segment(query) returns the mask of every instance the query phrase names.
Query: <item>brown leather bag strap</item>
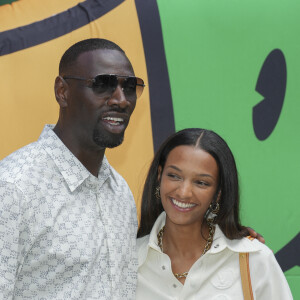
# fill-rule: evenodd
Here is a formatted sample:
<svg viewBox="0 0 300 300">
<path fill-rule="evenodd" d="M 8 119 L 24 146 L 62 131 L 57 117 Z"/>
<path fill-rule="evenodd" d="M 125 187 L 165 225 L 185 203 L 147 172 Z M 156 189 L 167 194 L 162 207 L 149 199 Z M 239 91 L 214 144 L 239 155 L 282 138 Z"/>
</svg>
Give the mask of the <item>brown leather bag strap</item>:
<svg viewBox="0 0 300 300">
<path fill-rule="evenodd" d="M 244 300 L 253 300 L 253 293 L 252 289 L 250 273 L 249 264 L 249 253 L 239 253 L 239 257 L 240 269 L 242 286 L 244 298 Z"/>
</svg>

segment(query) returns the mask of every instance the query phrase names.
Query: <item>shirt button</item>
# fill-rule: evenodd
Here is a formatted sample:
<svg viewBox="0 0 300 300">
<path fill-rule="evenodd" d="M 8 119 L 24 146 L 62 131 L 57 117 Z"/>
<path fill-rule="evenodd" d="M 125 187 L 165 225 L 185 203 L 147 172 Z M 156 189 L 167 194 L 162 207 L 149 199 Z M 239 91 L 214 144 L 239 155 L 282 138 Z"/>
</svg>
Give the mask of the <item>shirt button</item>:
<svg viewBox="0 0 300 300">
<path fill-rule="evenodd" d="M 165 270 L 167 268 L 164 266 L 162 266 L 162 270 Z"/>
<path fill-rule="evenodd" d="M 214 246 L 214 248 L 218 248 L 219 246 L 219 244 L 218 244 Z"/>
<path fill-rule="evenodd" d="M 172 287 L 177 288 L 177 285 L 175 284 L 172 285 L 174 286 Z"/>
</svg>

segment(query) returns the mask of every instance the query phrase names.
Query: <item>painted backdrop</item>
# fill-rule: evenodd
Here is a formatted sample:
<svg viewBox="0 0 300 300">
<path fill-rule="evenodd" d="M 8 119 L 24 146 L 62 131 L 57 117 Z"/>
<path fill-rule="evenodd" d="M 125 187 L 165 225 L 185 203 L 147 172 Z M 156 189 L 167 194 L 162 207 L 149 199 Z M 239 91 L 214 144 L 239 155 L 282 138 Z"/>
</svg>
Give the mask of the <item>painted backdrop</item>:
<svg viewBox="0 0 300 300">
<path fill-rule="evenodd" d="M 45 123 L 57 122 L 58 109 L 53 90 L 54 80 L 57 75 L 59 59 L 68 47 L 79 40 L 91 37 L 101 37 L 113 40 L 123 48 L 132 62 L 137 76 L 144 78 L 147 86 L 137 105 L 122 146 L 106 152 L 109 160 L 128 182 L 134 194 L 138 207 L 144 177 L 154 152 L 163 140 L 172 132 L 187 127 L 202 127 L 214 130 L 224 137 L 234 152 L 240 173 L 242 202 L 241 211 L 243 223 L 251 226 L 263 234 L 269 247 L 273 249 L 290 285 L 295 299 L 300 299 L 300 282 L 299 259 L 300 248 L 298 190 L 300 158 L 298 154 L 300 143 L 298 132 L 300 128 L 300 64 L 299 21 L 300 3 L 295 0 L 280 1 L 276 0 L 228 1 L 162 0 L 63 0 L 31 0 L 7 1 L 0 0 L 0 106 L 0 137 L 1 141 L 0 158 L 37 139 Z"/>
</svg>

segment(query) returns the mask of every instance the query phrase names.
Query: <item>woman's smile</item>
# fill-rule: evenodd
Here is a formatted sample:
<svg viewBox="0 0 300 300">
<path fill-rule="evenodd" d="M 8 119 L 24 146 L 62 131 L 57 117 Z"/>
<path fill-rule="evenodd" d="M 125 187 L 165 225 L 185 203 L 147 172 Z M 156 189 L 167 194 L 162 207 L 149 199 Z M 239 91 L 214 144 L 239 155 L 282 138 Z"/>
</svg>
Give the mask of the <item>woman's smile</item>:
<svg viewBox="0 0 300 300">
<path fill-rule="evenodd" d="M 189 211 L 193 209 L 196 205 L 197 204 L 192 203 L 184 202 L 174 199 L 176 198 L 169 197 L 169 198 L 171 202 L 174 206 L 177 209 L 184 212 L 185 211 Z"/>
</svg>

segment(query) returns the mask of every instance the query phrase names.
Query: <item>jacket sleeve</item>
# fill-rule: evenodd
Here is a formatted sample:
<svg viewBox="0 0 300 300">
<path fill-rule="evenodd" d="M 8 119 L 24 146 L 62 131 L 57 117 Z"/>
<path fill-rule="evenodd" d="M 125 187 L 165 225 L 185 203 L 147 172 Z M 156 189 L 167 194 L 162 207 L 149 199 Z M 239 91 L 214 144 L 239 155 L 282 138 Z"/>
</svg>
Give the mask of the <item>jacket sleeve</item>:
<svg viewBox="0 0 300 300">
<path fill-rule="evenodd" d="M 20 198 L 22 194 L 15 188 L 13 184 L 0 181 L 0 299 L 8 300 L 13 298 L 14 287 L 16 279 L 18 267 L 19 253 L 20 248 L 19 245 L 19 235 L 20 213 Z"/>
<path fill-rule="evenodd" d="M 272 251 L 266 246 L 262 244 L 262 250 L 254 253 L 250 253 L 250 272 L 254 299 L 259 300 L 271 299 L 274 300 L 288 300 L 293 299 L 289 286 L 285 277 Z"/>
</svg>

